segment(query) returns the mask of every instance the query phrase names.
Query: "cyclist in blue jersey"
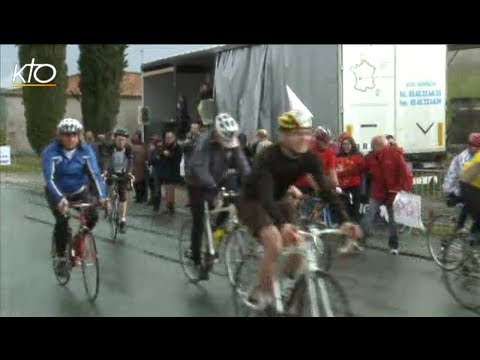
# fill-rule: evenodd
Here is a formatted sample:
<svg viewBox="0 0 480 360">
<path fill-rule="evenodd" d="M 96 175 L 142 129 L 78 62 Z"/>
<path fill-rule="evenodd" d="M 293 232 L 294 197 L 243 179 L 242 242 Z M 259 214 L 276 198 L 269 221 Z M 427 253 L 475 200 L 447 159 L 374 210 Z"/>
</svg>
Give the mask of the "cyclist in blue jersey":
<svg viewBox="0 0 480 360">
<path fill-rule="evenodd" d="M 107 197 L 105 183 L 101 176 L 96 157 L 94 151 L 90 145 L 80 141 L 80 135 L 83 130 L 82 124 L 77 119 L 65 118 L 57 126 L 58 138 L 50 143 L 42 152 L 42 171 L 46 184 L 45 188 L 47 200 L 56 221 L 53 234 L 58 258 L 56 271 L 59 276 L 65 276 L 67 271 L 65 254 L 67 239 L 68 219 L 64 216 L 70 202 L 92 202 L 94 192 L 102 206 L 106 205 Z M 89 229 L 93 229 L 98 220 L 98 213 L 93 206 L 87 212 Z"/>
</svg>

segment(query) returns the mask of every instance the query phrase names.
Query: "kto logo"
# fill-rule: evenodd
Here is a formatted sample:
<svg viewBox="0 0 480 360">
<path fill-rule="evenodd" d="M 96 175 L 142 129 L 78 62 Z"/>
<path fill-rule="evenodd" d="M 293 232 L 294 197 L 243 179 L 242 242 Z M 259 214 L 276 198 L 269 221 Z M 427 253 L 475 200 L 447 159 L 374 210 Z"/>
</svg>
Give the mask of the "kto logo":
<svg viewBox="0 0 480 360">
<path fill-rule="evenodd" d="M 50 64 L 35 64 L 35 58 L 32 58 L 32 62 L 29 64 L 25 64 L 22 68 L 18 69 L 18 65 L 16 63 L 12 81 L 12 86 L 17 87 L 25 87 L 29 86 L 34 87 L 44 87 L 57 86 L 57 84 L 50 82 L 56 78 L 57 72 L 56 68 Z M 38 76 L 38 71 L 45 67 L 50 68 L 52 73 L 50 78 L 46 79 L 40 79 Z M 26 81 L 22 75 L 26 68 L 30 67 L 29 75 Z M 37 83 L 31 83 L 32 79 L 32 76 Z M 15 82 L 18 77 L 21 82 L 17 83 Z"/>
</svg>

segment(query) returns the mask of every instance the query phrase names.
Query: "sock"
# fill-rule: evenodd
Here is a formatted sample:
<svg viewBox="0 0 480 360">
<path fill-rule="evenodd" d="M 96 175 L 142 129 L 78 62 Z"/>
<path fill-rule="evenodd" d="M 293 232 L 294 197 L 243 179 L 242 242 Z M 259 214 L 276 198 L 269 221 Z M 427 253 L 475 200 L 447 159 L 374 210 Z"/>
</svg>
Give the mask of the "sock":
<svg viewBox="0 0 480 360">
<path fill-rule="evenodd" d="M 124 222 L 126 222 L 126 217 L 122 217 L 121 221 Z"/>
</svg>

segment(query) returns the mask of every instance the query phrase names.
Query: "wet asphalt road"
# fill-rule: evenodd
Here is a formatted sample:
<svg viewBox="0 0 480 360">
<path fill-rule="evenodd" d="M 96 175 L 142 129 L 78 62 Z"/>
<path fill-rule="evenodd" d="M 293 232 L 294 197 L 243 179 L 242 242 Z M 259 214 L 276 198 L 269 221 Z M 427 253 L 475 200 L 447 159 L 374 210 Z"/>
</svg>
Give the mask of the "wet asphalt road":
<svg viewBox="0 0 480 360">
<path fill-rule="evenodd" d="M 58 286 L 51 267 L 50 245 L 53 217 L 43 203 L 43 198 L 37 197 L 32 203 L 32 196 L 22 190 L 7 188 L 3 185 L 0 190 L 0 316 L 235 316 L 230 289 L 225 278 L 213 274 L 209 282 L 200 287 L 188 284 L 178 262 L 175 234 L 183 218 L 181 213 L 173 217 L 161 216 L 153 227 L 149 217 L 138 213 L 129 219 L 131 226 L 126 235 L 121 235 L 119 243 L 113 244 L 108 238 L 109 230 L 104 220 L 100 221 L 95 231 L 100 262 L 101 279 L 99 296 L 94 304 L 87 302 L 80 269 L 75 269 L 69 284 L 65 287 Z M 479 316 L 459 305 L 447 291 L 438 268 L 431 261 L 401 256 L 396 257 L 376 250 L 367 250 L 363 255 L 336 259 L 332 272 L 344 287 L 356 316 Z M 149 214 L 147 207 L 144 214 Z"/>
</svg>

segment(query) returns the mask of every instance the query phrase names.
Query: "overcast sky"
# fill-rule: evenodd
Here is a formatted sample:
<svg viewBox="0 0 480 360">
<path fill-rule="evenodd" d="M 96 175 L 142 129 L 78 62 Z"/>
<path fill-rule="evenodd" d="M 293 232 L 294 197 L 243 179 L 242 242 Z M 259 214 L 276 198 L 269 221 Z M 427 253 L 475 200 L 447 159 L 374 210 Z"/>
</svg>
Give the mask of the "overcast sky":
<svg viewBox="0 0 480 360">
<path fill-rule="evenodd" d="M 142 49 L 143 51 L 143 62 L 147 62 L 166 57 L 187 51 L 201 49 L 212 45 L 193 45 L 179 44 L 157 45 L 147 45 L 135 44 L 130 46 L 127 50 L 128 56 L 128 71 L 140 71 L 142 60 Z M 12 78 L 15 65 L 18 63 L 18 48 L 14 45 L 0 45 L 0 80 L 2 88 L 11 88 Z M 67 57 L 68 75 L 79 73 L 77 62 L 79 55 L 79 50 L 78 45 L 67 45 Z"/>
</svg>

